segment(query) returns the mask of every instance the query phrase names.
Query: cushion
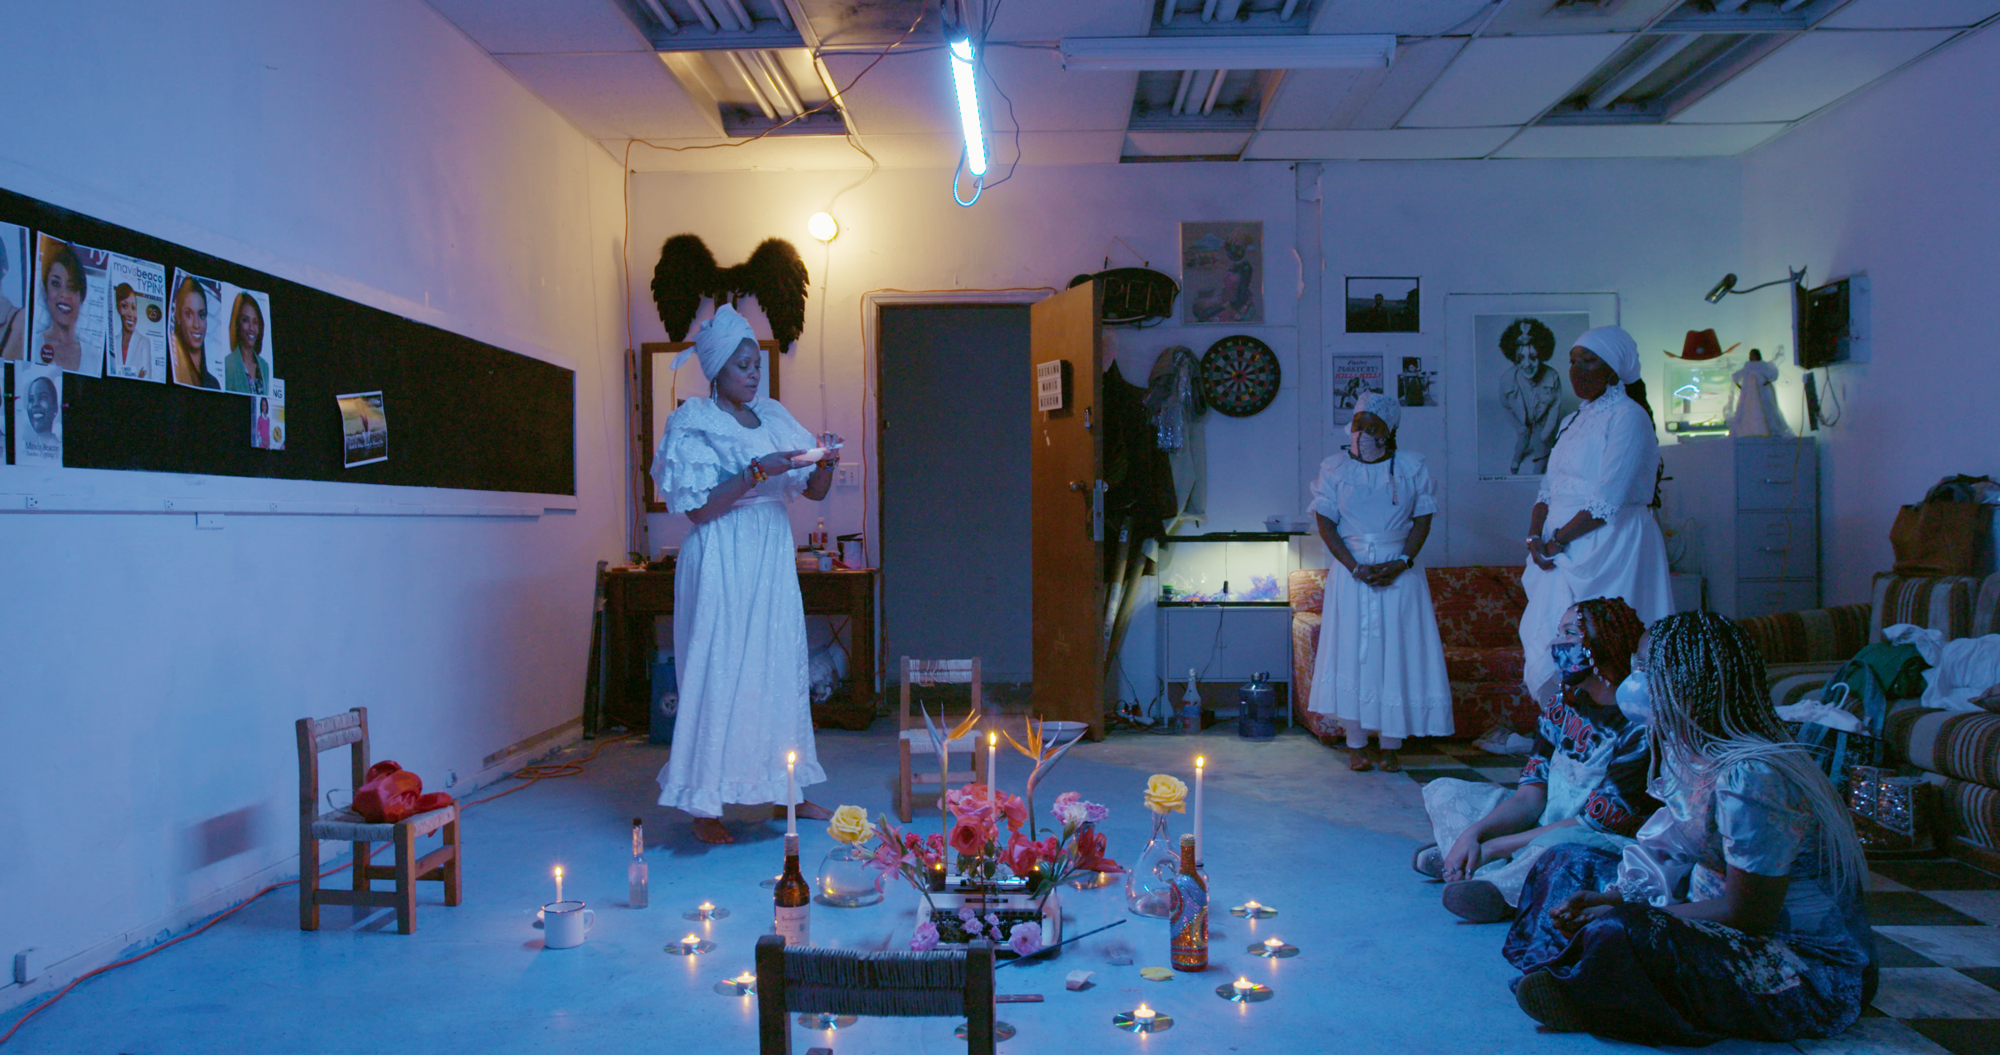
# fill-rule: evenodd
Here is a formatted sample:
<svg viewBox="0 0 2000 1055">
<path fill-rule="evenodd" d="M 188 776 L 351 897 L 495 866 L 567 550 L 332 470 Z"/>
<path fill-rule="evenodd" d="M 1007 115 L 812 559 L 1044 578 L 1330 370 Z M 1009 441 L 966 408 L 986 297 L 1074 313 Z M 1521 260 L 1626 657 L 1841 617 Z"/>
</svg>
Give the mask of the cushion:
<svg viewBox="0 0 2000 1055">
<path fill-rule="evenodd" d="M 1448 679 L 1453 682 L 1499 682 L 1519 685 L 1523 677 L 1525 659 L 1519 645 L 1511 649 L 1491 648 L 1470 648 L 1453 645 L 1448 645 L 1443 649 Z"/>
<path fill-rule="evenodd" d="M 1948 640 L 1970 635 L 1975 595 L 1980 584 L 1978 579 L 1967 576 L 1928 577 L 1901 577 L 1890 574 L 1878 574 L 1874 580 L 1869 642 L 1880 642 L 1884 628 L 1905 623 L 1942 631 Z"/>
<path fill-rule="evenodd" d="M 1767 665 L 1841 661 L 1851 657 L 1867 643 L 1872 605 L 1865 603 L 1777 614 L 1736 620 L 1757 646 Z"/>
<path fill-rule="evenodd" d="M 357 842 L 385 842 L 394 840 L 397 823 L 370 823 L 350 809 L 341 809 L 319 815 L 312 826 L 313 837 L 318 839 Z M 454 805 L 413 815 L 401 823 L 413 825 L 416 837 L 423 837 L 440 829 L 447 823 L 457 819 L 457 807 Z"/>
<path fill-rule="evenodd" d="M 1885 723 L 1884 736 L 1892 757 L 1927 771 L 2000 789 L 2000 715 L 1988 712 L 1956 712 L 1924 708 L 1906 708 L 1892 713 Z"/>
<path fill-rule="evenodd" d="M 1495 566 L 1472 566 L 1426 569 L 1441 638 L 1446 646 L 1519 649 L 1519 619 L 1527 604 L 1518 568 Z"/>
<path fill-rule="evenodd" d="M 1941 809 L 1940 827 L 1943 834 L 1954 835 L 1991 849 L 2000 850 L 2000 789 L 1963 780 L 1945 779 L 1939 787 Z"/>
<path fill-rule="evenodd" d="M 1288 596 L 1290 605 L 1294 613 L 1323 613 L 1325 569 L 1304 569 L 1291 572 L 1288 582 Z"/>
</svg>

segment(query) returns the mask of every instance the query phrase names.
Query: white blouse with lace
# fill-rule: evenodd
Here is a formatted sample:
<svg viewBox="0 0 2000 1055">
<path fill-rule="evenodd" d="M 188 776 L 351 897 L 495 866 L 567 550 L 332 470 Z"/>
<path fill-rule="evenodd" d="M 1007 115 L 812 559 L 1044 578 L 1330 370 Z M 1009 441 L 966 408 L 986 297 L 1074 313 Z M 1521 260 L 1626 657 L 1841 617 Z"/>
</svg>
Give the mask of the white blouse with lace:
<svg viewBox="0 0 2000 1055">
<path fill-rule="evenodd" d="M 1550 506 L 1549 526 L 1561 527 L 1580 510 L 1608 523 L 1623 505 L 1646 505 L 1651 501 L 1659 455 L 1653 424 L 1643 408 L 1614 385 L 1598 398 L 1582 405 L 1563 422 L 1537 500 Z"/>
</svg>

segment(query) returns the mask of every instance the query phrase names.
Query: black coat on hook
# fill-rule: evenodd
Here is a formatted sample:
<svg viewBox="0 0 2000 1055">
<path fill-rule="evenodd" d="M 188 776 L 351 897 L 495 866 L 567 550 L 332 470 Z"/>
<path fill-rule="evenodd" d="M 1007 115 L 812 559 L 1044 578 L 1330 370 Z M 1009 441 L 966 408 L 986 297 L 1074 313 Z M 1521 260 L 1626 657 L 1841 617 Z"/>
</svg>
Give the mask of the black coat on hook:
<svg viewBox="0 0 2000 1055">
<path fill-rule="evenodd" d="M 672 341 L 685 340 L 703 296 L 733 303 L 742 296 L 754 296 L 772 326 L 772 335 L 782 350 L 789 349 L 802 332 L 809 275 L 796 248 L 782 239 L 772 238 L 760 243 L 744 263 L 726 268 L 718 267 L 711 252 L 696 234 L 679 234 L 665 240 L 650 287 L 661 319 Z"/>
</svg>

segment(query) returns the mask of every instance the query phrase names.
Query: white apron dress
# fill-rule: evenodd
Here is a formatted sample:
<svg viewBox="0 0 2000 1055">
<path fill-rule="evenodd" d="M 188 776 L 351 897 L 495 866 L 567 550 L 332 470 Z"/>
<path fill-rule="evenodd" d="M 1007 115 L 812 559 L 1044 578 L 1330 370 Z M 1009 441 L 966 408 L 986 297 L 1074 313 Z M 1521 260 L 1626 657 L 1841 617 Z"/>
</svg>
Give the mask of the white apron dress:
<svg viewBox="0 0 2000 1055">
<path fill-rule="evenodd" d="M 826 779 L 816 757 L 808 693 L 808 652 L 792 529 L 785 504 L 802 491 L 812 470 L 809 466 L 774 476 L 742 497 L 724 515 L 694 527 L 681 546 L 675 569 L 674 642 L 680 702 L 669 760 L 659 773 L 660 803 L 702 817 L 720 817 L 724 803 L 752 804 L 785 802 L 787 751 L 798 751 L 795 779 L 799 790 Z M 654 458 L 652 474 L 668 510 L 682 514 L 705 504 L 710 491 L 762 454 L 813 447 L 815 440 L 777 401 L 761 397 L 750 405 L 762 424 L 747 429 L 709 398 L 689 399 L 670 415 Z"/>
<path fill-rule="evenodd" d="M 1420 568 L 1407 569 L 1386 589 L 1364 585 L 1338 564 L 1328 570 L 1319 645 L 1308 705 L 1312 712 L 1335 715 L 1348 730 L 1365 729 L 1389 738 L 1451 735 L 1454 731 L 1450 687 L 1426 576 Z M 1341 537 L 1360 565 L 1384 563 L 1401 554 L 1414 517 L 1436 512 L 1431 476 L 1420 453 L 1400 452 L 1380 462 L 1362 463 L 1343 450 L 1326 459 L 1313 486 L 1310 510 L 1334 522 Z"/>
<path fill-rule="evenodd" d="M 1554 571 L 1543 571 L 1529 558 L 1522 580 L 1528 600 L 1518 631 L 1524 650 L 1524 684 L 1537 699 L 1551 694 L 1558 673 L 1548 651 L 1564 612 L 1579 600 L 1606 597 L 1624 598 L 1647 626 L 1674 610 L 1663 536 L 1649 510 L 1660 460 L 1653 425 L 1645 410 L 1614 385 L 1597 399 L 1586 403 L 1564 422 L 1537 500 L 1548 505 L 1543 537 L 1549 538 L 1584 510 L 1605 524 L 1575 540 L 1553 558 Z"/>
</svg>

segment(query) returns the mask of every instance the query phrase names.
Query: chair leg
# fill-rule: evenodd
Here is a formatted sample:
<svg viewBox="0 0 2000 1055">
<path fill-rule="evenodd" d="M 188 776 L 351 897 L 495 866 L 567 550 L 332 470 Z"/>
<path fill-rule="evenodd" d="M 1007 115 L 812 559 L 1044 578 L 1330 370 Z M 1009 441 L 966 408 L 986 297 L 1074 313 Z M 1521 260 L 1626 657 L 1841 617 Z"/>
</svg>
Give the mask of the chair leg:
<svg viewBox="0 0 2000 1055">
<path fill-rule="evenodd" d="M 899 774 L 895 805 L 900 819 L 905 825 L 911 822 L 913 814 L 912 798 L 913 792 L 912 749 L 908 741 L 899 739 Z"/>
<path fill-rule="evenodd" d="M 357 842 L 352 844 L 353 851 L 351 873 L 351 888 L 357 891 L 367 891 L 372 889 L 372 883 L 368 877 L 371 844 L 366 842 Z"/>
<path fill-rule="evenodd" d="M 444 866 L 444 885 L 445 905 L 450 906 L 458 906 L 461 898 L 461 877 L 462 847 L 459 834 L 459 821 L 454 819 L 443 827 L 443 841 L 454 849 Z"/>
<path fill-rule="evenodd" d="M 791 1055 L 791 1024 L 788 1012 L 785 983 L 783 939 L 773 935 L 765 935 L 757 940 L 754 951 L 754 962 L 758 981 L 756 993 L 758 1014 L 760 1055 Z"/>
<path fill-rule="evenodd" d="M 317 897 L 319 886 L 320 848 L 318 840 L 309 836 L 301 840 L 299 894 L 300 930 L 313 931 L 319 929 L 319 904 Z"/>
<path fill-rule="evenodd" d="M 399 934 L 412 934 L 415 929 L 416 860 L 414 827 L 406 822 L 395 826 L 395 877 L 396 909 Z"/>
</svg>

